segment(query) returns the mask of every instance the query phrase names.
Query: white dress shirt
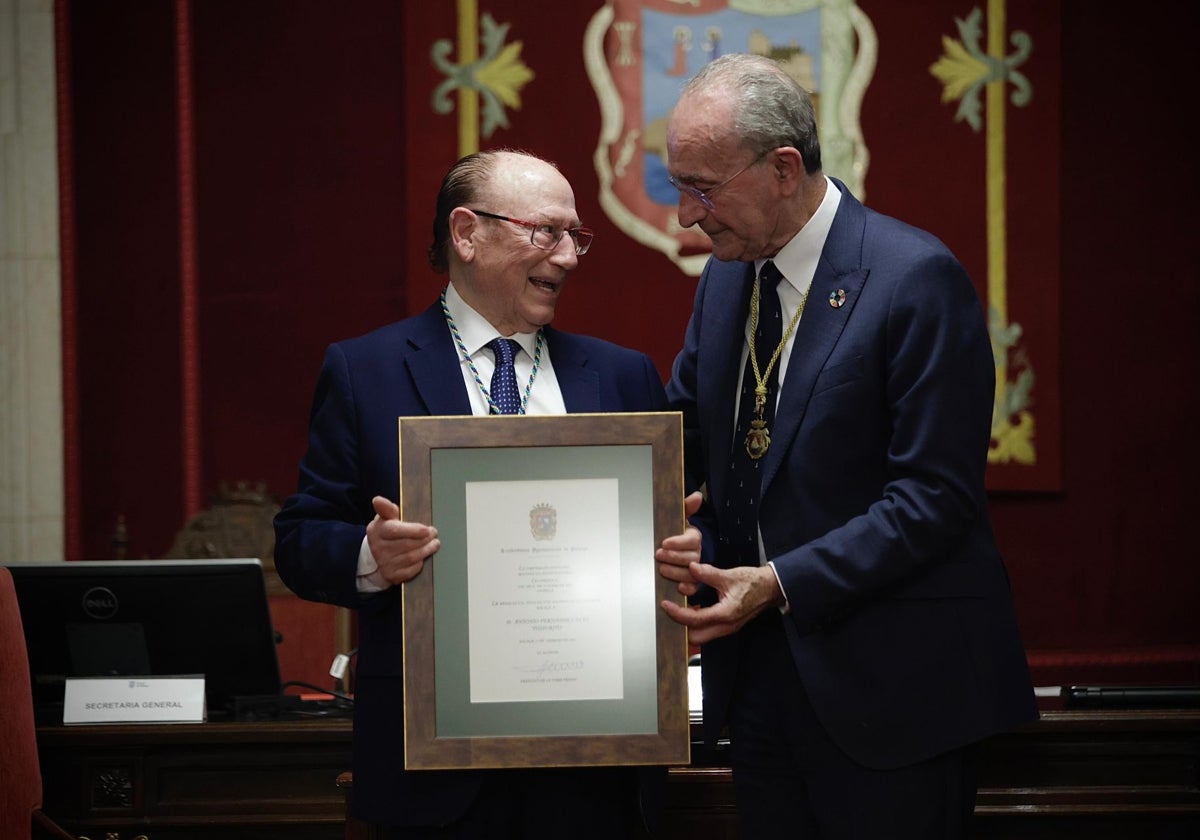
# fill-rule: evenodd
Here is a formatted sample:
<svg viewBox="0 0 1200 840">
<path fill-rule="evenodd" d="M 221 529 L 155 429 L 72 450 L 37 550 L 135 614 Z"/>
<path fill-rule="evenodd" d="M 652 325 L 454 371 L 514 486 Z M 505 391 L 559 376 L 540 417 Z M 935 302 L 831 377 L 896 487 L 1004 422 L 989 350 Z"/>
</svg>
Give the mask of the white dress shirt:
<svg viewBox="0 0 1200 840">
<path fill-rule="evenodd" d="M 464 358 L 456 340 L 455 348 L 473 416 L 486 416 L 489 412 L 488 404 L 471 369 L 472 364 L 485 385 L 489 384 L 495 367 L 493 355 L 486 345 L 496 337 L 507 337 L 517 341 L 521 349 L 513 358 L 519 392 L 523 398 L 529 386 L 526 414 L 533 415 L 566 414 L 565 405 L 550 357 L 549 349 L 543 341 L 537 373 L 530 388 L 537 343 L 537 333 L 515 333 L 509 336 L 501 336 L 487 320 L 464 301 L 452 284 L 448 283 L 446 291 L 446 305 L 470 360 Z M 381 591 L 391 586 L 378 571 L 378 566 L 364 537 L 359 551 L 356 586 L 359 592 L 364 594 Z"/>
</svg>

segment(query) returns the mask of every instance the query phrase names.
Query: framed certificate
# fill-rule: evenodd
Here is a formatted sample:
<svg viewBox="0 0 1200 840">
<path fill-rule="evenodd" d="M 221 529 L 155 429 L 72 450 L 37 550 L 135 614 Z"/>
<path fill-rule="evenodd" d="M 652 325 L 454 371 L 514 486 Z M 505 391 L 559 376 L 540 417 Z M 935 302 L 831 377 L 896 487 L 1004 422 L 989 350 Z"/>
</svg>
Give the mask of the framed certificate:
<svg viewBox="0 0 1200 840">
<path fill-rule="evenodd" d="M 443 546 L 418 575 L 403 586 L 405 768 L 430 769 L 688 763 L 689 751 L 686 632 L 661 611 L 663 599 L 684 603 L 674 584 L 658 575 L 653 553 L 664 538 L 684 530 L 681 414 L 664 412 L 544 416 L 424 417 L 399 419 L 401 518 L 434 524 Z"/>
</svg>

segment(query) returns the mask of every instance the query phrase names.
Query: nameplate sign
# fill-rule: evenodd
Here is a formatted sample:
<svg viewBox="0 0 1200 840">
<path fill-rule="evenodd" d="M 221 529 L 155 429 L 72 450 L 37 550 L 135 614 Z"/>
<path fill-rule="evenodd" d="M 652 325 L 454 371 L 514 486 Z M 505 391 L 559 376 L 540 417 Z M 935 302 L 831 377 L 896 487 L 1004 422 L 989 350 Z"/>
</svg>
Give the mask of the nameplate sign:
<svg viewBox="0 0 1200 840">
<path fill-rule="evenodd" d="M 67 678 L 65 685 L 64 706 L 64 724 L 202 722 L 205 718 L 205 681 L 203 676 L 141 677 L 116 677 Z"/>
</svg>

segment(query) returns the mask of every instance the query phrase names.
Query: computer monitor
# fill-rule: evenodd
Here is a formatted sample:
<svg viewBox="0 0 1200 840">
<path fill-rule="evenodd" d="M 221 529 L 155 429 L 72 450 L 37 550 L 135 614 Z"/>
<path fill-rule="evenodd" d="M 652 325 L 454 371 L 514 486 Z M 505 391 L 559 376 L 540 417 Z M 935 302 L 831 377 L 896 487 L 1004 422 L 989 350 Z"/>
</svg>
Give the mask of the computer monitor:
<svg viewBox="0 0 1200 840">
<path fill-rule="evenodd" d="M 28 650 L 35 706 L 40 721 L 60 720 L 66 677 L 204 675 L 209 718 L 231 716 L 236 697 L 274 695 L 282 691 L 274 636 L 261 563 L 256 559 L 194 560 L 84 561 L 8 565 L 14 580 Z"/>
</svg>

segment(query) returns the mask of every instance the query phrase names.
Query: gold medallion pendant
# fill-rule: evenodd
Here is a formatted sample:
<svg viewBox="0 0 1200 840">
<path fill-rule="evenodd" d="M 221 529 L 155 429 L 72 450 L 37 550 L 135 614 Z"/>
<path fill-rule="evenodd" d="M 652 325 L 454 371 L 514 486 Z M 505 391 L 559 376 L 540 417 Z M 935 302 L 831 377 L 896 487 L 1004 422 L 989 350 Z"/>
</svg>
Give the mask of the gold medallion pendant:
<svg viewBox="0 0 1200 840">
<path fill-rule="evenodd" d="M 749 356 L 755 381 L 754 398 L 754 412 L 756 416 L 752 419 L 745 441 L 745 448 L 751 460 L 760 460 L 767 452 L 771 443 L 769 430 L 764 415 L 768 397 L 768 389 L 767 384 L 772 371 L 795 328 L 804 310 L 808 294 L 807 289 L 801 297 L 799 305 L 792 317 L 789 326 L 774 350 L 767 364 L 765 373 L 760 370 L 756 341 L 750 341 Z M 757 335 L 759 322 L 761 277 L 755 279 L 752 291 L 750 311 L 750 335 Z"/>
<path fill-rule="evenodd" d="M 766 453 L 770 445 L 770 433 L 763 419 L 753 419 L 746 437 L 745 448 L 750 458 L 754 460 L 761 459 Z"/>
</svg>

